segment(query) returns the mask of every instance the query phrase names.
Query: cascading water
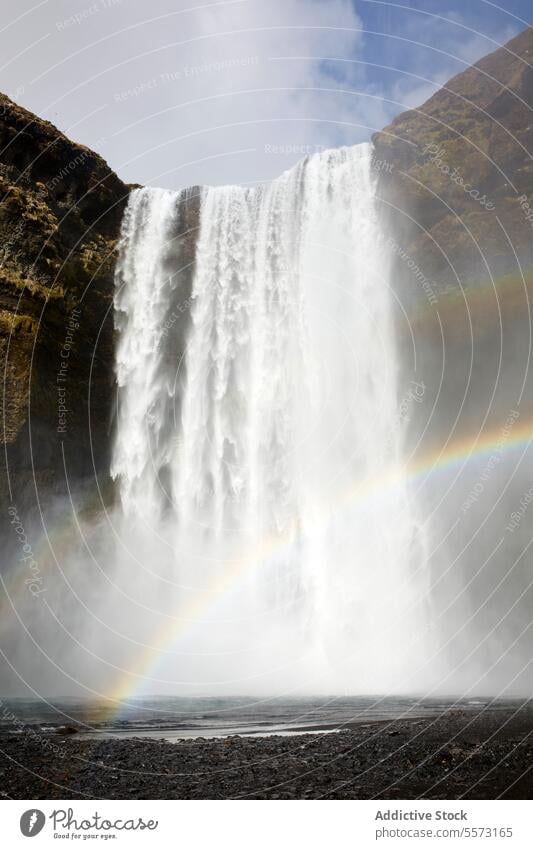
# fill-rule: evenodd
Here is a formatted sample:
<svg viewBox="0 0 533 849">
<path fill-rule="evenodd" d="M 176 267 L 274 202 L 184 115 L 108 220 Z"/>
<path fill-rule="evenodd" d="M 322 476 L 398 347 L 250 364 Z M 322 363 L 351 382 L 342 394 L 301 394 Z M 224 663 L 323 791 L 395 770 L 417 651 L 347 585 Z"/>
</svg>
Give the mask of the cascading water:
<svg viewBox="0 0 533 849">
<path fill-rule="evenodd" d="M 173 692 L 273 692 L 288 689 L 345 692 L 408 691 L 427 675 L 428 635 L 425 629 L 426 581 L 424 544 L 402 475 L 402 433 L 387 254 L 376 214 L 370 145 L 315 154 L 266 187 L 219 187 L 202 190 L 191 292 L 184 291 L 185 267 L 179 209 L 189 197 L 161 190 L 141 189 L 132 194 L 123 224 L 116 296 L 119 409 L 112 473 L 119 485 L 122 508 L 117 557 L 129 566 L 131 592 L 144 607 L 144 634 L 158 656 L 157 679 Z"/>
</svg>

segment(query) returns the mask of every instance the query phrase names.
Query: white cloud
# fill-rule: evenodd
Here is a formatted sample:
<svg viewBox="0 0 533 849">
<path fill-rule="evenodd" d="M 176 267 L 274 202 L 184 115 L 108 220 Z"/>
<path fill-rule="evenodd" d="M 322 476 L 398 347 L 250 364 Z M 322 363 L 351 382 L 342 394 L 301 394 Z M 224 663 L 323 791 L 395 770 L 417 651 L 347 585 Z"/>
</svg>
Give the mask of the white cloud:
<svg viewBox="0 0 533 849">
<path fill-rule="evenodd" d="M 428 47 L 415 46 L 414 42 L 435 46 L 469 62 L 493 47 L 489 41 L 456 25 L 419 14 L 402 14 L 401 39 L 390 37 L 374 40 L 363 34 L 361 20 L 351 0 L 234 0 L 215 3 L 204 0 L 63 0 L 51 0 L 32 9 L 36 0 L 9 0 L 0 37 L 3 57 L 0 86 L 18 101 L 55 123 L 73 138 L 101 152 L 117 172 L 128 181 L 175 188 L 196 183 L 240 182 L 269 179 L 296 162 L 307 149 L 365 140 L 403 109 L 418 105 L 465 65 Z M 376 62 L 412 72 L 412 77 L 399 71 L 376 73 L 359 63 L 368 44 Z M 513 32 L 498 33 L 501 41 Z"/>
<path fill-rule="evenodd" d="M 335 96 L 330 89 L 347 86 L 354 72 L 349 64 L 341 75 L 315 56 L 356 57 L 361 43 L 361 23 L 350 0 L 237 0 L 231 3 L 210 4 L 188 0 L 155 0 L 150 4 L 135 0 L 66 3 L 62 0 L 50 0 L 45 16 L 40 9 L 12 27 L 13 55 L 28 44 L 28 30 L 44 39 L 29 53 L 13 62 L 8 89 L 25 88 L 18 100 L 58 124 L 73 137 L 101 151 L 124 179 L 175 187 L 196 182 L 246 181 L 269 178 L 301 157 L 299 153 L 274 155 L 270 151 L 280 146 L 300 148 L 357 141 L 368 135 L 368 131 L 347 128 L 337 122 L 360 122 L 366 103 L 356 105 L 354 96 Z"/>
</svg>

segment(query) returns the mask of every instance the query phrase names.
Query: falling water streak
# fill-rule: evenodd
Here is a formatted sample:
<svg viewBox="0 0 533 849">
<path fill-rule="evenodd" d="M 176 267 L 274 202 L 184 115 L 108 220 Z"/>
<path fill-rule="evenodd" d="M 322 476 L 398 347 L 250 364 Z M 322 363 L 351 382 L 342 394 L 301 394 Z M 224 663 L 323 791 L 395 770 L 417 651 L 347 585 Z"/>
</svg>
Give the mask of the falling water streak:
<svg viewBox="0 0 533 849">
<path fill-rule="evenodd" d="M 194 647 L 226 646 L 228 654 L 245 653 L 248 666 L 274 686 L 279 665 L 298 671 L 312 690 L 330 689 L 341 681 L 343 690 L 407 689 L 407 668 L 416 666 L 417 636 L 423 624 L 424 568 L 425 539 L 421 539 L 406 487 L 398 486 L 322 520 L 339 494 L 358 481 L 376 479 L 401 462 L 402 436 L 398 423 L 397 357 L 392 326 L 389 263 L 376 212 L 369 144 L 324 152 L 306 160 L 264 188 L 220 187 L 203 190 L 186 351 L 183 360 L 168 355 L 176 331 L 168 325 L 179 284 L 179 259 L 171 251 L 183 195 L 149 188 L 133 192 L 123 224 L 115 303 L 119 338 L 117 353 L 119 415 L 111 475 L 118 480 L 124 517 L 138 527 L 156 528 L 164 543 L 177 589 L 171 599 L 183 613 L 229 565 L 266 538 L 293 539 L 269 556 L 205 616 L 190 643 Z M 216 669 L 194 671 L 224 684 L 232 674 L 219 657 Z"/>
</svg>

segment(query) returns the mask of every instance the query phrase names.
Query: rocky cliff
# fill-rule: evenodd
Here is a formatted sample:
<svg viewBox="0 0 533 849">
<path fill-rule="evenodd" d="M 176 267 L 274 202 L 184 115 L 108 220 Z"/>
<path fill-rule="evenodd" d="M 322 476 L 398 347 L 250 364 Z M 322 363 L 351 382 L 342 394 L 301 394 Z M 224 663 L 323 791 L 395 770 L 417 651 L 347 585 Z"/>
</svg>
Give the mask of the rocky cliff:
<svg viewBox="0 0 533 849">
<path fill-rule="evenodd" d="M 423 259 L 425 272 L 442 292 L 447 283 L 455 285 L 458 277 L 467 285 L 490 273 L 499 274 L 516 270 L 515 252 L 525 266 L 533 260 L 533 212 L 528 220 L 528 204 L 533 193 L 533 116 L 533 31 L 531 27 L 497 51 L 454 78 L 420 108 L 403 113 L 374 138 L 376 166 L 380 169 L 382 196 L 389 207 L 388 215 L 403 238 L 405 250 Z"/>
<path fill-rule="evenodd" d="M 73 482 L 107 469 L 110 417 L 113 389 L 113 319 L 111 311 L 115 251 L 122 213 L 129 190 L 98 155 L 68 139 L 53 126 L 16 105 L 4 96 L 0 96 L 0 363 L 2 378 L 2 496 L 18 504 L 44 492 L 66 492 L 64 464 Z"/>
<path fill-rule="evenodd" d="M 436 444 L 459 430 L 470 434 L 504 419 L 520 402 L 522 415 L 531 415 L 533 387 L 529 368 L 531 329 L 530 305 L 533 298 L 533 68 L 533 29 L 529 29 L 452 80 L 421 107 L 401 114 L 374 139 L 382 211 L 394 259 L 393 286 L 404 311 L 398 310 L 399 335 L 404 344 L 405 375 L 414 375 L 429 388 L 418 412 L 417 434 L 422 433 L 431 417 L 431 435 Z"/>
<path fill-rule="evenodd" d="M 528 548 L 532 529 L 529 518 L 511 537 L 505 529 L 531 483 L 531 464 L 527 443 L 533 411 L 532 329 L 533 277 L 533 70 L 533 29 L 529 29 L 452 80 L 420 108 L 402 114 L 375 138 L 375 166 L 379 173 L 379 193 L 394 260 L 392 282 L 400 307 L 396 312 L 402 392 L 407 399 L 413 396 L 412 381 L 416 381 L 416 402 L 408 405 L 407 439 L 422 472 L 416 482 L 416 501 L 436 543 L 427 557 L 433 593 L 445 611 L 446 655 L 458 670 L 469 646 L 475 646 L 477 665 L 464 687 L 470 687 L 478 668 L 492 669 L 501 645 L 520 647 L 501 655 L 506 671 L 524 668 L 521 658 L 531 656 L 527 625 L 531 619 L 532 563 Z"/>
</svg>

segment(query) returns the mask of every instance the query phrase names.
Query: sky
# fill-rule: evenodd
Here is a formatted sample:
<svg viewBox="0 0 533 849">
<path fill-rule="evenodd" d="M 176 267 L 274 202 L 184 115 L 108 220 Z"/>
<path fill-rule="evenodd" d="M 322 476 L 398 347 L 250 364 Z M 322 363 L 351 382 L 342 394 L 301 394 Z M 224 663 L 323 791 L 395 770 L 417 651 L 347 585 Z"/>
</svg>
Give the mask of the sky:
<svg viewBox="0 0 533 849">
<path fill-rule="evenodd" d="M 54 123 L 71 138 L 99 152 L 124 181 L 174 189 L 197 184 L 251 183 L 271 179 L 307 154 L 329 147 L 366 141 L 398 113 L 422 103 L 447 80 L 524 29 L 532 18 L 531 0 L 461 0 L 397 0 L 180 0 L 4 0 L 0 39 L 0 89 L 22 105 Z"/>
</svg>

